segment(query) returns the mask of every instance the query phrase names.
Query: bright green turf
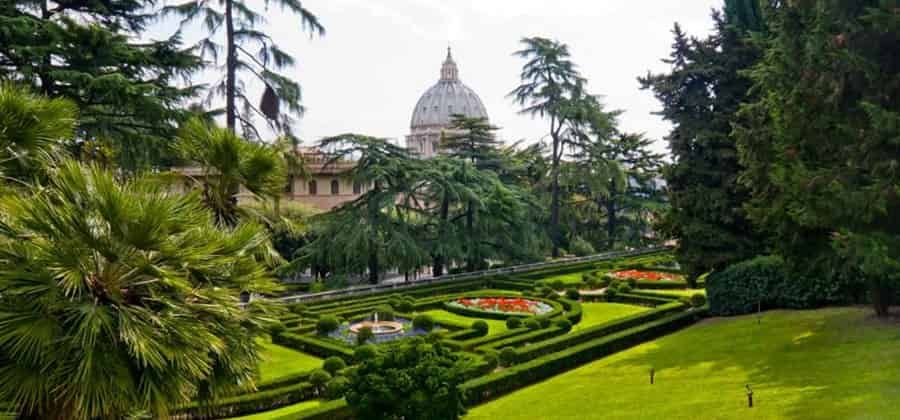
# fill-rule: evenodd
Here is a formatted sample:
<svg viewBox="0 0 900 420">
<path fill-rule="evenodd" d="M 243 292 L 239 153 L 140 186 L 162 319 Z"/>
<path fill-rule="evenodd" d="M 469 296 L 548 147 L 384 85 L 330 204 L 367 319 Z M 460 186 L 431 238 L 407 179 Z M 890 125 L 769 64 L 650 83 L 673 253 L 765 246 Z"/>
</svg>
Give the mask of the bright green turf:
<svg viewBox="0 0 900 420">
<path fill-rule="evenodd" d="M 260 382 L 263 383 L 279 379 L 291 375 L 322 367 L 322 359 L 313 356 L 271 343 L 267 338 L 263 343 L 264 349 L 263 356 L 263 360 L 260 366 Z"/>
<path fill-rule="evenodd" d="M 621 318 L 644 311 L 650 310 L 650 308 L 634 305 L 615 303 L 582 303 L 583 314 L 582 321 L 574 326 L 573 331 L 586 328 L 616 319 Z"/>
<path fill-rule="evenodd" d="M 582 278 L 583 272 L 564 274 L 542 278 L 539 280 L 548 283 L 559 280 L 566 284 L 578 284 L 582 283 Z"/>
<path fill-rule="evenodd" d="M 230 420 L 263 420 L 270 419 L 291 414 L 294 414 L 317 407 L 322 403 L 318 400 L 313 400 L 309 401 L 305 401 L 295 404 L 286 406 L 279 409 L 264 412 L 251 415 L 233 418 Z"/>
<path fill-rule="evenodd" d="M 496 320 L 463 316 L 444 310 L 429 310 L 422 313 L 429 315 L 438 323 L 442 320 L 446 320 L 464 325 L 470 325 L 477 320 L 484 320 L 489 325 L 488 335 L 496 334 L 507 331 L 506 325 L 504 320 Z"/>
<path fill-rule="evenodd" d="M 753 316 L 709 320 L 685 330 L 598 361 L 473 409 L 465 420 L 494 419 L 876 419 L 900 419 L 900 325 L 873 321 L 867 308 L 834 308 L 814 311 L 772 311 L 763 314 L 761 323 Z M 755 408 L 748 410 L 745 386 L 748 382 L 754 389 Z M 650 367 L 656 368 L 656 385 L 648 384 Z"/>
</svg>

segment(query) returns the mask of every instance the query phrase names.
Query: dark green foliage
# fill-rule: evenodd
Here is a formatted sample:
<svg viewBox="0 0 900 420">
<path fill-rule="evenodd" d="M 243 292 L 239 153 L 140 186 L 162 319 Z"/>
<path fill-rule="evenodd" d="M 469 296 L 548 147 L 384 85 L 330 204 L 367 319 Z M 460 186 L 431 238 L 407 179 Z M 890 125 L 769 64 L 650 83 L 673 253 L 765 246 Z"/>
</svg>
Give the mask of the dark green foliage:
<svg viewBox="0 0 900 420">
<path fill-rule="evenodd" d="M 786 260 L 790 277 L 818 278 L 838 285 L 859 279 L 867 284 L 877 316 L 887 316 L 896 289 L 900 289 L 900 174 L 897 170 L 897 139 L 900 133 L 900 56 L 895 52 L 900 41 L 900 19 L 895 1 L 854 0 L 838 2 L 792 2 L 769 9 L 771 36 L 766 39 L 767 54 L 751 73 L 757 89 L 766 93 L 743 108 L 736 131 L 741 161 L 747 168 L 742 178 L 753 193 L 753 199 L 747 206 L 750 217 L 771 237 L 774 250 Z M 830 294 L 817 291 L 816 297 Z"/>
<path fill-rule="evenodd" d="M 375 336 L 372 328 L 368 326 L 364 326 L 357 331 L 356 337 L 356 341 L 357 345 L 364 345 L 374 338 Z"/>
<path fill-rule="evenodd" d="M 71 100 L 80 109 L 79 136 L 70 146 L 76 157 L 104 164 L 118 164 L 125 169 L 133 170 L 174 163 L 170 148 L 177 125 L 191 114 L 183 105 L 199 91 L 187 78 L 201 68 L 202 63 L 192 50 L 183 48 L 178 35 L 157 41 L 151 40 L 145 31 L 157 10 L 141 1 L 78 2 L 74 1 L 46 2 L 42 0 L 25 0 L 0 4 L 0 79 L 15 81 L 31 87 L 42 94 Z"/>
<path fill-rule="evenodd" d="M 379 320 L 390 321 L 394 321 L 395 317 L 394 309 L 391 306 L 385 305 L 377 307 L 375 311 L 378 315 Z"/>
<path fill-rule="evenodd" d="M 499 366 L 500 362 L 499 356 L 497 352 L 493 351 L 487 351 L 482 356 L 484 361 L 487 365 L 486 370 L 490 372 L 494 370 Z"/>
<path fill-rule="evenodd" d="M 567 298 L 571 300 L 578 300 L 580 297 L 580 292 L 575 288 L 568 288 L 565 293 Z"/>
<path fill-rule="evenodd" d="M 308 310 L 307 309 L 307 306 L 303 304 L 297 303 L 295 304 L 289 304 L 287 308 L 290 312 L 295 314 L 302 315 L 304 311 Z"/>
<path fill-rule="evenodd" d="M 596 253 L 596 251 L 591 243 L 585 240 L 579 236 L 577 236 L 569 240 L 568 250 L 572 254 L 579 257 L 587 256 L 592 255 Z"/>
<path fill-rule="evenodd" d="M 413 327 L 417 329 L 421 329 L 427 331 L 431 331 L 435 326 L 433 318 L 430 315 L 422 314 L 416 316 L 413 320 Z"/>
<path fill-rule="evenodd" d="M 520 328 L 522 325 L 522 319 L 519 317 L 509 317 L 506 321 L 506 325 L 508 329 L 513 329 Z"/>
<path fill-rule="evenodd" d="M 607 287 L 604 293 L 605 298 L 609 301 L 612 301 L 617 297 L 618 293 L 618 287 L 612 287 L 612 285 L 609 285 L 611 286 Z"/>
<path fill-rule="evenodd" d="M 471 328 L 476 331 L 482 336 L 486 335 L 488 333 L 489 327 L 489 326 L 486 321 L 480 320 L 478 320 L 473 322 Z"/>
<path fill-rule="evenodd" d="M 289 404 L 315 398 L 317 390 L 310 382 L 299 382 L 270 389 L 224 398 L 208 403 L 194 403 L 176 410 L 175 414 L 188 415 L 194 418 L 204 418 L 212 416 L 219 417 L 227 417 L 247 415 L 274 409 Z"/>
<path fill-rule="evenodd" d="M 400 300 L 395 308 L 398 311 L 402 313 L 410 313 L 415 310 L 415 306 L 414 299 L 410 297 L 405 298 Z"/>
<path fill-rule="evenodd" d="M 563 281 L 558 279 L 552 281 L 548 283 L 548 286 L 552 288 L 554 290 L 559 292 L 564 291 L 566 287 L 566 283 Z"/>
<path fill-rule="evenodd" d="M 542 316 L 537 316 L 533 318 L 539 323 L 541 329 L 542 328 L 546 328 L 550 326 L 552 322 L 550 318 L 547 316 Z"/>
<path fill-rule="evenodd" d="M 701 307 L 707 303 L 707 299 L 705 295 L 701 293 L 696 293 L 690 296 L 690 305 L 696 308 L 697 308 Z"/>
<path fill-rule="evenodd" d="M 283 323 L 279 321 L 274 321 L 269 327 L 269 333 L 271 336 L 275 336 L 284 332 L 286 328 L 284 324 Z"/>
<path fill-rule="evenodd" d="M 336 356 L 332 356 L 323 361 L 323 369 L 333 375 L 342 370 L 347 366 L 345 362 L 342 358 Z"/>
<path fill-rule="evenodd" d="M 333 400 L 338 399 L 343 397 L 345 393 L 349 386 L 349 381 L 346 377 L 342 376 L 336 376 L 326 383 L 324 393 L 326 399 Z"/>
<path fill-rule="evenodd" d="M 556 327 L 562 329 L 562 330 L 567 332 L 571 330 L 573 325 L 572 324 L 568 319 L 561 319 L 557 321 L 556 322 Z"/>
<path fill-rule="evenodd" d="M 456 420 L 464 411 L 458 386 L 466 378 L 472 362 L 437 342 L 428 343 L 418 337 L 394 345 L 387 351 L 353 369 L 349 377 L 350 383 L 346 393 L 346 401 L 354 409 L 356 420 L 411 419 Z"/>
<path fill-rule="evenodd" d="M 324 336 L 338 329 L 340 325 L 339 321 L 336 317 L 332 316 L 323 316 L 317 321 L 316 326 L 316 330 L 318 334 Z"/>
<path fill-rule="evenodd" d="M 836 282 L 820 277 L 799 277 L 789 276 L 784 262 L 780 257 L 762 256 L 733 265 L 720 272 L 715 272 L 708 276 L 706 287 L 711 313 L 715 315 L 736 315 L 754 312 L 758 310 L 782 308 L 805 309 L 831 304 L 848 303 L 852 298 L 852 285 Z"/>
<path fill-rule="evenodd" d="M 675 125 L 667 138 L 675 162 L 665 170 L 670 209 L 662 219 L 661 228 L 667 235 L 679 239 L 675 255 L 687 272 L 692 287 L 697 276 L 713 269 L 724 269 L 727 265 L 754 256 L 760 248 L 760 241 L 741 207 L 750 199 L 750 190 L 737 181 L 743 167 L 738 161 L 737 148 L 730 132 L 740 103 L 749 99 L 750 80 L 741 72 L 755 64 L 761 54 L 746 37 L 740 22 L 731 22 L 732 15 L 723 16 L 718 12 L 713 12 L 716 32 L 705 39 L 690 38 L 675 24 L 673 48 L 670 58 L 664 61 L 672 66 L 671 73 L 648 75 L 640 80 L 643 87 L 652 90 L 664 107 L 660 114 Z"/>
<path fill-rule="evenodd" d="M 377 350 L 375 346 L 369 345 L 362 345 L 357 347 L 354 351 L 354 359 L 359 363 L 375 358 L 377 355 Z"/>
<path fill-rule="evenodd" d="M 530 330 L 536 330 L 541 329 L 541 324 L 537 319 L 533 318 L 529 318 L 524 321 L 524 326 Z"/>
<path fill-rule="evenodd" d="M 332 375 L 323 369 L 316 369 L 310 373 L 309 378 L 309 382 L 316 388 L 317 392 L 321 393 L 324 389 L 325 385 L 332 379 Z"/>
<path fill-rule="evenodd" d="M 620 294 L 624 294 L 629 293 L 632 289 L 633 291 L 633 286 L 628 282 L 623 282 L 618 284 L 617 291 Z"/>
<path fill-rule="evenodd" d="M 516 362 L 518 358 L 518 355 L 513 347 L 505 347 L 500 351 L 499 356 L 500 362 L 502 366 L 507 367 L 513 366 Z"/>
<path fill-rule="evenodd" d="M 450 129 L 441 139 L 440 149 L 448 155 L 471 163 L 479 170 L 498 170 L 500 165 L 500 157 L 499 148 L 502 143 L 496 137 L 497 127 L 491 125 L 486 118 L 469 118 L 459 114 L 451 115 Z"/>
</svg>

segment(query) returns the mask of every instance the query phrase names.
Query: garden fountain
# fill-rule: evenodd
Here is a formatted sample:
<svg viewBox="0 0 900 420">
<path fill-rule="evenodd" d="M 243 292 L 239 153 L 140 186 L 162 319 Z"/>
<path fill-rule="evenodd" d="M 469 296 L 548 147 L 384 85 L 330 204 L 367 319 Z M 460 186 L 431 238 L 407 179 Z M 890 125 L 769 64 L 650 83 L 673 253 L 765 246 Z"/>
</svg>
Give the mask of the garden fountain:
<svg viewBox="0 0 900 420">
<path fill-rule="evenodd" d="M 393 321 L 379 321 L 377 311 L 373 316 L 372 320 L 367 320 L 355 323 L 350 326 L 350 331 L 356 335 L 362 328 L 369 327 L 376 337 L 382 335 L 389 335 L 403 332 L 404 328 L 402 323 Z"/>
</svg>

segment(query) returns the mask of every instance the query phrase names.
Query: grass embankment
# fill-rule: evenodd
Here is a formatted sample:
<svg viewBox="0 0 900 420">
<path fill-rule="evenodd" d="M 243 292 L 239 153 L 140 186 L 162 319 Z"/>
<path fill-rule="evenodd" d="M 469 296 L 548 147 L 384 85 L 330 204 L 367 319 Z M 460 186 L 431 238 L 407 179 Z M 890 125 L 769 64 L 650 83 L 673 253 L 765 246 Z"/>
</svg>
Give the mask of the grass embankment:
<svg viewBox="0 0 900 420">
<path fill-rule="evenodd" d="M 306 401 L 291 405 L 286 406 L 278 409 L 241 417 L 232 418 L 229 420 L 266 420 L 299 413 L 317 407 L 322 403 L 318 400 L 312 400 L 310 401 Z"/>
<path fill-rule="evenodd" d="M 586 328 L 616 319 L 626 317 L 638 313 L 650 310 L 651 308 L 634 305 L 615 303 L 597 302 L 599 303 L 582 303 L 582 308 L 583 312 L 582 321 L 573 327 L 573 331 Z"/>
<path fill-rule="evenodd" d="M 774 311 L 763 313 L 759 323 L 757 316 L 711 319 L 682 331 L 600 360 L 473 409 L 464 420 L 497 419 L 835 419 L 843 418 L 900 419 L 900 325 L 874 321 L 868 308 L 832 308 L 813 311 Z M 747 408 L 746 384 L 752 385 L 755 407 Z M 648 384 L 651 367 L 656 372 L 654 385 Z"/>
<path fill-rule="evenodd" d="M 429 310 L 421 313 L 431 316 L 438 324 L 443 320 L 444 320 L 464 325 L 471 325 L 474 321 L 481 320 L 485 321 L 489 325 L 488 335 L 493 335 L 508 331 L 504 320 L 498 320 L 470 317 L 460 315 L 444 310 Z"/>
<path fill-rule="evenodd" d="M 263 360 L 260 366 L 260 382 L 263 383 L 274 381 L 285 377 L 318 368 L 322 366 L 322 359 L 285 347 L 274 344 L 267 338 L 262 343 L 264 350 L 262 355 Z"/>
</svg>

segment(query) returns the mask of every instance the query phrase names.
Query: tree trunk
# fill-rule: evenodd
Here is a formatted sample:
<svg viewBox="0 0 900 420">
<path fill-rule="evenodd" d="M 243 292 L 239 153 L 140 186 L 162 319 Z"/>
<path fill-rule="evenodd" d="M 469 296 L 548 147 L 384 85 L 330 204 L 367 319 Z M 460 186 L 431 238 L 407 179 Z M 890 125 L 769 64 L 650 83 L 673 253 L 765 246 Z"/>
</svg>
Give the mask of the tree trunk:
<svg viewBox="0 0 900 420">
<path fill-rule="evenodd" d="M 449 216 L 449 197 L 445 194 L 442 200 L 440 211 L 440 225 L 439 230 L 440 234 L 436 241 L 441 241 L 446 239 L 442 237 L 445 233 L 445 229 Z M 446 256 L 439 254 L 434 256 L 433 261 L 433 265 L 432 276 L 437 277 L 443 275 L 444 267 L 446 263 Z"/>
<path fill-rule="evenodd" d="M 475 247 L 472 246 L 472 241 L 474 237 L 473 231 L 474 229 L 474 209 L 472 204 L 470 201 L 467 206 L 466 219 L 466 232 L 469 239 L 467 242 L 467 258 L 466 271 L 470 272 L 476 270 L 476 262 Z"/>
<path fill-rule="evenodd" d="M 889 310 L 893 300 L 894 290 L 878 280 L 870 280 L 870 285 L 871 299 L 876 316 L 883 319 L 889 315 Z"/>
<path fill-rule="evenodd" d="M 378 279 L 379 271 L 379 264 L 377 252 L 374 242 L 370 240 L 369 247 L 368 264 L 369 276 L 369 282 L 372 284 L 378 284 L 379 278 Z"/>
<path fill-rule="evenodd" d="M 559 164 L 558 152 L 561 145 L 558 136 L 554 131 L 552 136 L 553 140 L 551 166 L 551 198 L 550 233 L 552 244 L 552 251 L 551 256 L 555 258 L 559 257 L 559 245 L 560 241 L 559 224 Z"/>
<path fill-rule="evenodd" d="M 234 37 L 234 28 L 232 12 L 233 8 L 233 0 L 225 0 L 226 45 L 226 120 L 227 128 L 233 133 L 235 132 L 236 120 L 235 96 L 236 94 L 236 68 L 237 64 L 236 49 Z"/>
</svg>

